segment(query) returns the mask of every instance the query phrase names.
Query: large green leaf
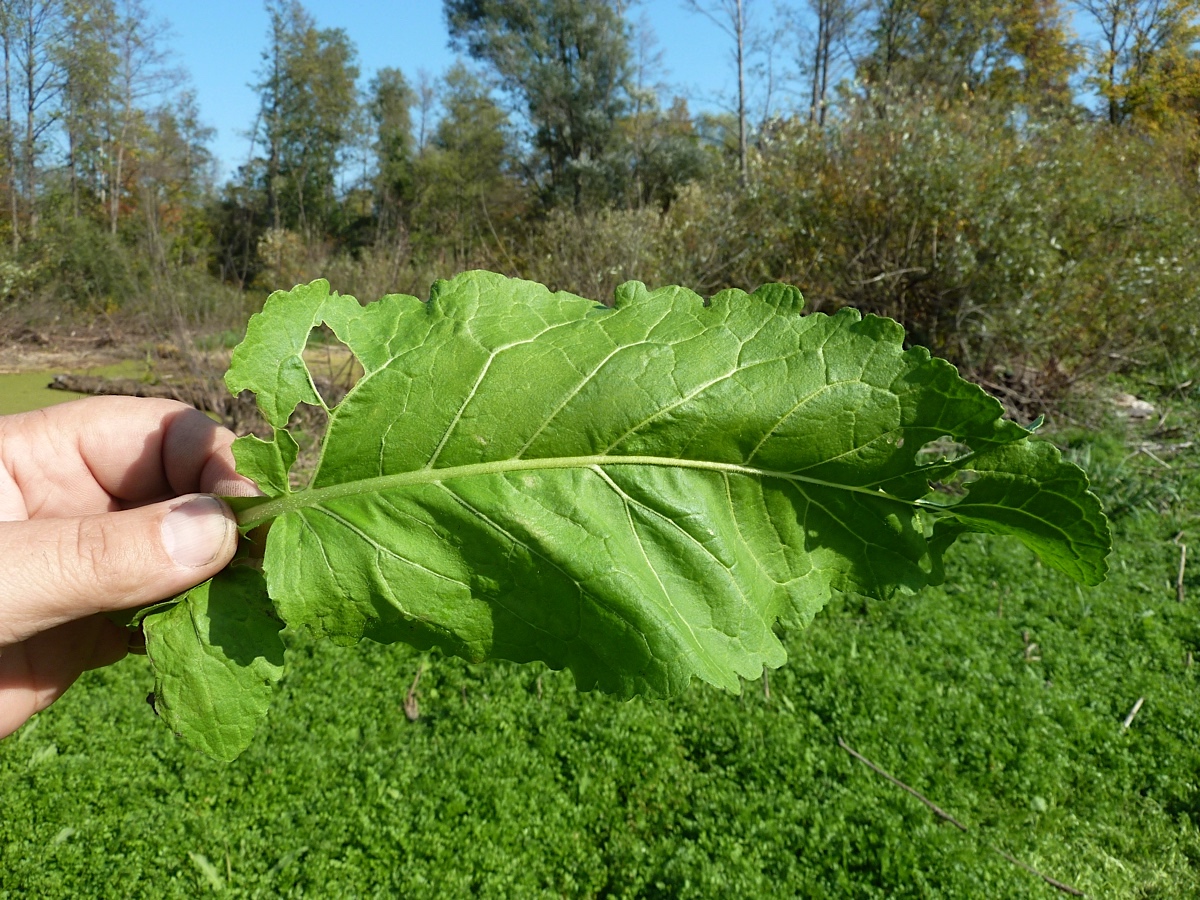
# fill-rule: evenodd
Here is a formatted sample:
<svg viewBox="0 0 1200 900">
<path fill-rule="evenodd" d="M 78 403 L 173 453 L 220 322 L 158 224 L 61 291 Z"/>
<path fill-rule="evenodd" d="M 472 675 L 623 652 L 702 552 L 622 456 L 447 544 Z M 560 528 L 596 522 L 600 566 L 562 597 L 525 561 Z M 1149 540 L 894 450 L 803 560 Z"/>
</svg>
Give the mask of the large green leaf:
<svg viewBox="0 0 1200 900">
<path fill-rule="evenodd" d="M 210 755 L 221 760 L 234 760 L 248 745 L 267 713 L 273 691 L 283 672 L 284 647 L 279 633 L 283 625 L 272 614 L 260 573 L 244 566 L 230 568 L 183 595 L 176 605 L 145 617 L 146 650 L 155 670 L 155 708 L 168 726 Z"/>
<path fill-rule="evenodd" d="M 320 282 L 272 295 L 234 354 L 226 380 L 232 391 L 251 390 L 276 433 L 272 443 L 244 437 L 235 448 L 240 465 L 260 481 L 269 497 L 242 507 L 239 517 L 246 528 L 272 520 L 263 567 L 269 594 L 283 620 L 346 644 L 369 638 L 442 647 L 472 660 L 499 657 L 571 668 L 579 687 L 627 694 L 675 694 L 695 677 L 730 690 L 786 658 L 773 626 L 780 620 L 805 625 L 835 590 L 885 598 L 937 581 L 945 548 L 964 530 L 1012 535 L 1080 582 L 1100 582 L 1110 542 L 1106 522 L 1082 472 L 1001 414 L 1000 404 L 921 348 L 905 350 L 897 323 L 844 310 L 833 316 L 801 314 L 800 292 L 784 285 L 722 293 L 708 303 L 686 289 L 623 285 L 612 309 L 532 283 L 475 271 L 435 285 L 429 303 L 396 294 L 365 306 Z M 309 330 L 324 323 L 352 350 L 365 374 L 337 406 L 324 402 L 302 359 Z M 286 474 L 296 455 L 287 420 L 300 402 L 330 409 L 318 467 L 307 490 L 291 492 Z M 971 450 L 955 459 L 930 458 L 921 448 L 944 437 Z M 930 486 L 956 484 L 950 495 Z"/>
</svg>

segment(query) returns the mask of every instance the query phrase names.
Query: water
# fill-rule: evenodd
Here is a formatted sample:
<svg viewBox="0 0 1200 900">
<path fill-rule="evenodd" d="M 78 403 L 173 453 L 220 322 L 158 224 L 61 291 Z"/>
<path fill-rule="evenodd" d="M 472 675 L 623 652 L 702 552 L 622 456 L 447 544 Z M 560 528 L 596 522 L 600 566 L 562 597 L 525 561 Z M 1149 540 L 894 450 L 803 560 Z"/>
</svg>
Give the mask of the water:
<svg viewBox="0 0 1200 900">
<path fill-rule="evenodd" d="M 75 399 L 85 395 L 76 392 L 57 390 L 48 387 L 54 376 L 63 373 L 62 369 L 57 370 L 11 373 L 0 373 L 0 415 L 31 411 Z M 136 361 L 127 361 L 112 365 L 81 370 L 75 374 L 114 377 L 137 377 L 144 373 L 145 365 Z"/>
</svg>

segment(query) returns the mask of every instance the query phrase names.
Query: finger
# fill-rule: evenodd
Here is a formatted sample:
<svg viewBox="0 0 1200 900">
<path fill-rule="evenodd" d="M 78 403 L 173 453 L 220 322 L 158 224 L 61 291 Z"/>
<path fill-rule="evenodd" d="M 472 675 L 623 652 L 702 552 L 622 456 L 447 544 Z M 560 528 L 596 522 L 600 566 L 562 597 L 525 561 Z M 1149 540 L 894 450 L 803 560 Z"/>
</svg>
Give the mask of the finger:
<svg viewBox="0 0 1200 900">
<path fill-rule="evenodd" d="M 83 671 L 116 662 L 125 655 L 126 630 L 99 616 L 68 623 L 36 636 L 27 642 L 0 650 L 0 738 L 10 734 L 34 714 L 44 709 L 61 696 Z"/>
<path fill-rule="evenodd" d="M 254 496 L 260 493 L 253 481 L 237 473 L 231 447 L 236 435 L 196 409 L 189 407 L 167 418 L 162 440 L 162 466 L 173 494 L 200 492 L 227 496 Z"/>
<path fill-rule="evenodd" d="M 230 448 L 235 436 L 194 408 L 176 401 L 149 398 L 92 397 L 29 413 L 0 419 L 0 458 L 26 500 L 26 517 L 71 515 L 151 502 L 182 493 L 201 492 L 229 495 L 253 494 L 253 484 L 236 473 Z"/>
<path fill-rule="evenodd" d="M 210 495 L 195 495 L 133 509 L 83 517 L 36 519 L 28 521 L 0 523 L 0 545 L 5 548 L 5 566 L 0 571 L 0 647 L 13 644 L 57 625 L 95 613 L 142 606 L 179 593 L 215 574 L 231 560 L 238 542 L 236 520 L 226 504 Z"/>
</svg>

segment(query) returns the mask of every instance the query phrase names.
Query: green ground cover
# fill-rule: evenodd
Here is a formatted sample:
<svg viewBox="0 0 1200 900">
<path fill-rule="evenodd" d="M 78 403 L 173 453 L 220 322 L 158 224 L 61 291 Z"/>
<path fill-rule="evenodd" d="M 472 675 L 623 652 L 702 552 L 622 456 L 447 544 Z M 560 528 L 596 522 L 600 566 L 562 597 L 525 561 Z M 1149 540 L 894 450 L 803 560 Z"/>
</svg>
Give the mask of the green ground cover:
<svg viewBox="0 0 1200 900">
<path fill-rule="evenodd" d="M 19 373 L 0 373 L 0 415 L 19 413 L 41 408 L 81 397 L 80 393 L 52 390 L 48 386 L 55 373 L 43 372 L 21 372 Z"/>
<path fill-rule="evenodd" d="M 0 416 L 34 410 L 86 396 L 78 392 L 53 389 L 48 386 L 62 370 L 4 373 L 0 372 Z M 79 369 L 73 374 L 111 378 L 135 378 L 146 374 L 146 365 L 136 360 L 131 360 L 111 365 Z"/>
<path fill-rule="evenodd" d="M 1098 589 L 1079 589 L 1013 542 L 974 537 L 952 553 L 945 586 L 887 604 L 838 599 L 807 630 L 788 634 L 789 664 L 771 675 L 769 699 L 756 681 L 738 698 L 698 684 L 674 702 L 623 701 L 576 692 L 568 674 L 506 664 L 474 666 L 435 654 L 369 644 L 348 651 L 292 635 L 290 669 L 266 729 L 239 761 L 221 766 L 188 749 L 157 722 L 144 698 L 152 682 L 147 664 L 136 658 L 89 676 L 63 700 L 0 746 L 0 897 L 257 897 L 1054 897 L 1055 889 L 997 855 L 992 846 L 1095 897 L 1160 898 L 1200 896 L 1200 614 L 1200 454 L 1185 450 L 1162 465 L 1118 439 L 1078 436 L 1074 452 L 1089 459 L 1103 497 L 1117 511 L 1112 576 Z M 961 833 L 840 749 L 839 736 L 970 827 Z M 1180 530 L 1199 562 L 1185 574 L 1186 603 L 1176 597 Z M 404 712 L 405 695 L 419 667 L 420 718 L 410 723 Z M 1140 696 L 1145 703 L 1127 730 L 1121 723 Z"/>
</svg>

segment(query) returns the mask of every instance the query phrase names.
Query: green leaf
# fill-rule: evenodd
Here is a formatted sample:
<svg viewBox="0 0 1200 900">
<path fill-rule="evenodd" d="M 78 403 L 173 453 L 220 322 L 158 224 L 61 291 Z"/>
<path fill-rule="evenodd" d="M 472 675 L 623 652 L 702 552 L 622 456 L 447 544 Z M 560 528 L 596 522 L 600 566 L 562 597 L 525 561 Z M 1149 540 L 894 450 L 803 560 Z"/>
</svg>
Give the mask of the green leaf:
<svg viewBox="0 0 1200 900">
<path fill-rule="evenodd" d="M 330 294 L 328 281 L 318 280 L 287 292 L 277 291 L 266 300 L 263 313 L 252 317 L 248 326 L 246 340 L 235 349 L 225 381 L 228 388 L 235 395 L 248 388 L 256 391 L 259 407 L 270 424 L 282 427 L 300 402 L 317 405 L 322 403 L 302 356 L 310 332 L 324 314 L 341 302 L 358 306 L 353 299 Z M 269 343 L 275 351 L 269 355 L 255 353 L 253 348 L 261 343 Z"/>
<path fill-rule="evenodd" d="M 288 474 L 298 455 L 298 446 L 293 436 L 284 429 L 275 429 L 272 441 L 265 441 L 253 435 L 248 435 L 236 438 L 232 446 L 232 452 L 239 472 L 255 481 L 266 496 L 275 497 L 290 492 Z"/>
<path fill-rule="evenodd" d="M 224 762 L 235 758 L 248 746 L 265 717 L 276 685 L 283 673 L 284 647 L 279 633 L 283 625 L 273 616 L 260 572 L 240 566 L 228 569 L 186 593 L 174 607 L 148 615 L 144 621 L 147 653 L 155 670 L 155 708 L 168 726 L 206 753 Z"/>
<path fill-rule="evenodd" d="M 897 323 L 853 312 L 803 315 L 800 292 L 783 285 L 723 292 L 707 303 L 687 289 L 623 285 L 612 308 L 524 281 L 474 271 L 435 285 L 429 303 L 397 294 L 363 307 L 320 282 L 272 295 L 234 354 L 227 381 L 232 390 L 250 389 L 276 432 L 273 441 L 239 445 L 238 464 L 272 496 L 239 507 L 243 528 L 271 520 L 263 567 L 270 596 L 285 622 L 349 644 L 363 638 L 439 646 L 472 660 L 499 657 L 571 669 L 579 686 L 629 694 L 673 695 L 695 678 L 732 690 L 786 657 L 773 629 L 779 620 L 805 625 L 836 590 L 884 599 L 937 581 L 946 547 L 965 530 L 1015 536 L 1073 578 L 1092 585 L 1103 579 L 1109 540 L 1107 524 L 1082 472 L 1001 414 L 1000 404 L 921 348 L 905 350 Z M 324 323 L 352 350 L 365 373 L 336 407 L 321 398 L 302 360 L 307 334 Z M 307 490 L 287 492 L 287 471 L 295 457 L 286 419 L 301 401 L 331 410 L 317 469 Z M 921 447 L 945 437 L 972 450 L 957 459 L 924 462 Z M 960 482 L 950 497 L 930 486 Z"/>
<path fill-rule="evenodd" d="M 1048 563 L 1082 584 L 1094 585 L 1103 580 L 1111 541 L 1107 528 L 1094 527 L 1098 517 L 1097 500 L 1087 489 L 1087 483 L 1072 466 L 1062 463 L 1057 449 L 1045 442 L 1022 441 L 983 452 L 970 461 L 968 471 L 973 476 L 967 496 L 948 509 L 953 516 L 938 523 L 943 529 L 951 523 L 965 530 L 1016 537 Z"/>
</svg>

